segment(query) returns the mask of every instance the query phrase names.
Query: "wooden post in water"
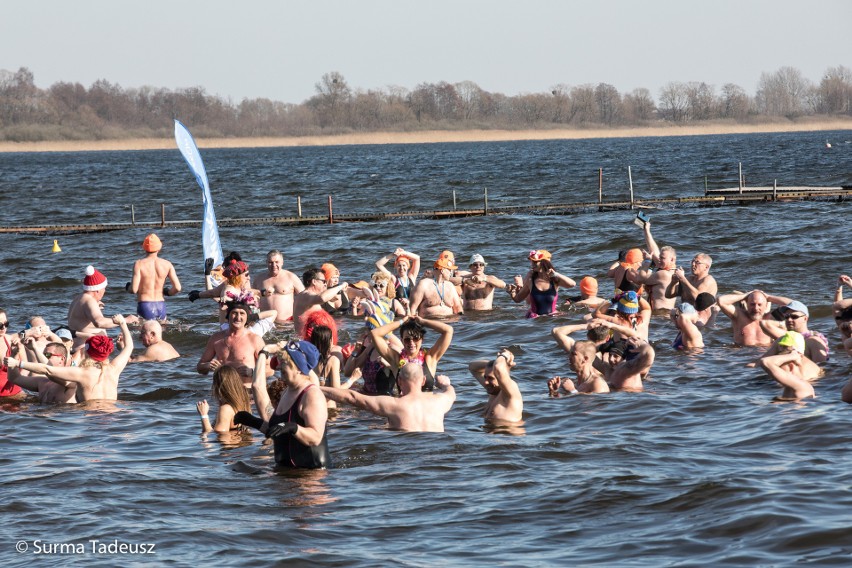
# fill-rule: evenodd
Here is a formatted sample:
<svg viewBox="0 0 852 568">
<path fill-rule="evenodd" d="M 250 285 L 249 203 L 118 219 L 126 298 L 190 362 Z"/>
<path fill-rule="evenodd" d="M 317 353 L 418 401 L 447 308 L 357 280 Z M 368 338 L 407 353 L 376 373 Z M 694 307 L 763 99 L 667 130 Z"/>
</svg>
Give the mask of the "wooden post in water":
<svg viewBox="0 0 852 568">
<path fill-rule="evenodd" d="M 457 209 L 456 191 L 454 188 L 453 193 L 453 210 L 456 211 Z"/>
<path fill-rule="evenodd" d="M 488 214 L 488 199 L 487 186 L 484 191 L 484 215 L 487 216 Z"/>
<path fill-rule="evenodd" d="M 634 207 L 634 196 L 632 180 L 632 175 L 631 166 L 628 166 L 629 187 L 630 195 L 630 209 L 632 210 Z"/>
<path fill-rule="evenodd" d="M 332 197 L 330 194 L 328 197 L 328 212 L 329 224 L 333 224 L 333 214 L 332 201 Z"/>
<path fill-rule="evenodd" d="M 705 174 L 704 180 L 705 196 L 707 196 L 708 192 L 708 179 L 706 175 Z"/>
<path fill-rule="evenodd" d="M 132 203 L 131 205 L 131 222 L 134 226 L 135 224 L 135 207 Z"/>
<path fill-rule="evenodd" d="M 599 211 L 602 211 L 602 168 L 599 168 Z"/>
<path fill-rule="evenodd" d="M 165 214 L 165 204 L 161 202 L 161 226 L 165 228 L 165 221 L 166 223 Z"/>
<path fill-rule="evenodd" d="M 773 185 L 773 201 L 777 201 L 777 179 L 775 179 Z"/>
<path fill-rule="evenodd" d="M 300 219 L 302 216 L 301 196 L 297 196 L 297 215 Z"/>
<path fill-rule="evenodd" d="M 739 172 L 738 181 L 739 193 L 742 194 L 743 190 L 743 182 L 742 165 L 740 161 L 739 166 Z"/>
</svg>

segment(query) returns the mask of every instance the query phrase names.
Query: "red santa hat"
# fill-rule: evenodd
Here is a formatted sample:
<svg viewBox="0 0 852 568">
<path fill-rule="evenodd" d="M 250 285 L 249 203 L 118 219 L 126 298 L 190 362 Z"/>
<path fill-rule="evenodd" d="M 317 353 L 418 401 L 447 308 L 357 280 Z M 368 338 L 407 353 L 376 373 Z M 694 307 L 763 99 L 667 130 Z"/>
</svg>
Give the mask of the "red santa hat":
<svg viewBox="0 0 852 568">
<path fill-rule="evenodd" d="M 107 287 L 108 282 L 106 277 L 92 266 L 88 265 L 85 272 L 86 275 L 82 281 L 84 290 L 87 291 L 95 291 L 103 289 Z"/>
</svg>

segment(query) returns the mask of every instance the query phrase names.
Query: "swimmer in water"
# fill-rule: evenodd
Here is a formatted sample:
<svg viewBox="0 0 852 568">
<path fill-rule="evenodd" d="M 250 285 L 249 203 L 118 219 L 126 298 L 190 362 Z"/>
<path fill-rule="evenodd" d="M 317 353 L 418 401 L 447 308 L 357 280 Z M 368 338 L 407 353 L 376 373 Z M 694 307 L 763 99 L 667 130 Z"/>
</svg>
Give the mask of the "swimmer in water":
<svg viewBox="0 0 852 568">
<path fill-rule="evenodd" d="M 530 251 L 528 257 L 532 266 L 523 279 L 520 275 L 515 276 L 514 284 L 507 287 L 507 291 L 514 302 L 519 303 L 527 299 L 529 306 L 526 317 L 531 318 L 552 314 L 557 312 L 559 286 L 572 289 L 576 284 L 574 280 L 557 272 L 551 263 L 552 256 L 549 251 L 541 249 Z"/>
<path fill-rule="evenodd" d="M 514 355 L 508 349 L 502 349 L 494 360 L 479 359 L 471 362 L 468 367 L 469 371 L 485 390 L 488 395 L 488 401 L 484 412 L 485 420 L 496 424 L 519 423 L 523 418 L 523 400 L 521 392 L 517 384 L 510 376 L 510 370 L 515 367 Z"/>
<path fill-rule="evenodd" d="M 576 373 L 575 380 L 565 377 L 555 376 L 548 381 L 548 389 L 551 397 L 557 398 L 566 394 L 597 394 L 610 392 L 610 388 L 601 372 L 595 368 L 595 362 L 597 358 L 597 347 L 593 341 L 584 340 L 575 342 L 569 354 L 571 367 Z"/>
<path fill-rule="evenodd" d="M 209 405 L 207 400 L 200 401 L 195 405 L 200 416 L 203 434 L 212 431 L 219 433 L 223 433 L 238 429 L 239 425 L 234 422 L 235 414 L 241 411 L 250 412 L 250 400 L 239 373 L 233 368 L 229 366 L 223 366 L 216 369 L 213 376 L 212 389 L 212 397 L 217 401 L 219 406 L 215 420 L 211 423 L 209 416 Z"/>
<path fill-rule="evenodd" d="M 252 384 L 252 390 L 260 417 L 244 412 L 238 412 L 234 423 L 246 425 L 259 430 L 273 440 L 275 461 L 279 467 L 291 468 L 324 469 L 332 466 L 327 440 L 327 427 L 328 411 L 326 399 L 310 376 L 320 357 L 319 353 L 314 345 L 306 341 L 283 341 L 277 344 L 270 344 L 259 354 Z M 277 406 L 273 409 L 268 393 L 266 375 L 267 358 L 276 356 L 281 374 L 281 380 L 286 387 Z"/>
<path fill-rule="evenodd" d="M 137 296 L 137 315 L 145 320 L 159 320 L 164 322 L 167 318 L 164 296 L 173 296 L 181 292 L 181 285 L 172 263 L 158 256 L 159 252 L 162 248 L 162 243 L 156 234 L 151 233 L 143 240 L 142 247 L 146 254 L 144 258 L 137 260 L 134 264 L 131 281 L 127 291 Z M 166 279 L 171 283 L 171 287 L 165 287 Z"/>
<path fill-rule="evenodd" d="M 322 387 L 322 391 L 329 399 L 342 404 L 349 404 L 386 418 L 390 429 L 414 432 L 444 432 L 444 417 L 449 411 L 457 397 L 448 377 L 440 375 L 435 379 L 436 387 L 435 393 L 423 391 L 426 381 L 422 366 L 416 363 L 408 363 L 401 370 L 398 377 L 400 397 L 382 395 L 376 396 L 368 396 L 351 390 Z"/>
<path fill-rule="evenodd" d="M 815 398 L 815 392 L 813 387 L 806 377 L 803 364 L 805 347 L 805 341 L 801 334 L 791 330 L 778 340 L 780 349 L 779 354 L 761 358 L 759 364 L 770 376 L 784 388 L 777 400 L 790 401 L 796 401 L 806 398 Z"/>
</svg>

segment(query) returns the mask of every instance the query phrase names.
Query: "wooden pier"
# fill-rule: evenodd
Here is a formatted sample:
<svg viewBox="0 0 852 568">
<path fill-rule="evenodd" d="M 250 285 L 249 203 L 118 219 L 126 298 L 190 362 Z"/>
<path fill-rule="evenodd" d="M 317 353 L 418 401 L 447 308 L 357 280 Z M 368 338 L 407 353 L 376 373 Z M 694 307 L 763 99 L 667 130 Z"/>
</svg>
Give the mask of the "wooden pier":
<svg viewBox="0 0 852 568">
<path fill-rule="evenodd" d="M 287 226 L 417 219 L 449 219 L 466 217 L 523 214 L 544 215 L 567 215 L 590 212 L 655 208 L 672 209 L 682 207 L 713 207 L 764 202 L 782 202 L 800 200 L 821 200 L 844 201 L 852 196 L 852 187 L 742 187 L 706 190 L 704 196 L 652 199 L 633 199 L 621 201 L 604 201 L 512 206 L 497 207 L 488 204 L 486 191 L 482 208 L 381 213 L 340 214 L 332 212 L 330 195 L 328 215 L 318 216 L 286 216 L 251 218 L 218 218 L 218 227 L 273 226 Z M 0 227 L 0 233 L 56 235 L 115 231 L 142 228 L 146 229 L 169 228 L 190 228 L 202 226 L 202 220 L 182 220 L 168 221 L 165 217 L 165 207 L 161 206 L 161 220 L 152 222 L 136 222 L 135 217 L 128 223 L 79 224 Z"/>
</svg>

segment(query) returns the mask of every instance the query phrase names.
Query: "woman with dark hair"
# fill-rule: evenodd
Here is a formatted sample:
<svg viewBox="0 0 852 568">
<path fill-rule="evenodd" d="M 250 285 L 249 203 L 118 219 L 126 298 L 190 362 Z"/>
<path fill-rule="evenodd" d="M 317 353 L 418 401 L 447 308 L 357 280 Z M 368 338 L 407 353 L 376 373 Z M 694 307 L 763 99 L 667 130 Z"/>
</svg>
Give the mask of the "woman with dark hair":
<svg viewBox="0 0 852 568">
<path fill-rule="evenodd" d="M 507 291 L 514 302 L 519 303 L 528 299 L 529 307 L 527 317 L 532 318 L 557 312 L 558 292 L 560 285 L 567 288 L 575 287 L 575 281 L 568 277 L 556 272 L 551 262 L 551 253 L 545 250 L 531 250 L 528 257 L 531 263 L 531 268 L 525 277 L 515 276 L 515 284 L 507 286 Z"/>
<path fill-rule="evenodd" d="M 320 386 L 326 386 L 340 388 L 341 386 L 340 378 L 341 374 L 341 358 L 340 347 L 335 353 L 333 341 L 332 331 L 329 327 L 322 325 L 318 325 L 313 328 L 309 340 L 317 349 L 319 353 L 319 358 L 317 363 L 313 370 L 320 380 Z M 328 409 L 336 408 L 336 402 L 328 400 Z M 344 388 L 350 388 L 352 380 L 342 385 Z"/>
<path fill-rule="evenodd" d="M 396 377 L 400 369 L 408 363 L 418 363 L 422 366 L 426 381 L 423 391 L 434 391 L 438 363 L 450 345 L 453 335 L 453 327 L 440 321 L 424 319 L 416 315 L 410 316 L 388 323 L 371 331 L 371 336 L 376 349 L 383 358 L 388 361 Z M 392 332 L 399 328 L 404 350 L 400 353 L 391 348 L 386 336 L 393 333 Z M 426 327 L 440 333 L 438 340 L 428 349 L 423 348 L 423 341 Z"/>
<path fill-rule="evenodd" d="M 215 420 L 211 422 L 209 418 L 209 403 L 205 400 L 199 401 L 196 406 L 201 419 L 202 433 L 213 431 L 223 433 L 239 428 L 233 420 L 237 412 L 242 411 L 250 412 L 250 401 L 246 389 L 238 372 L 233 367 L 223 366 L 216 369 L 213 376 L 211 396 L 218 402 L 219 406 Z"/>
</svg>

